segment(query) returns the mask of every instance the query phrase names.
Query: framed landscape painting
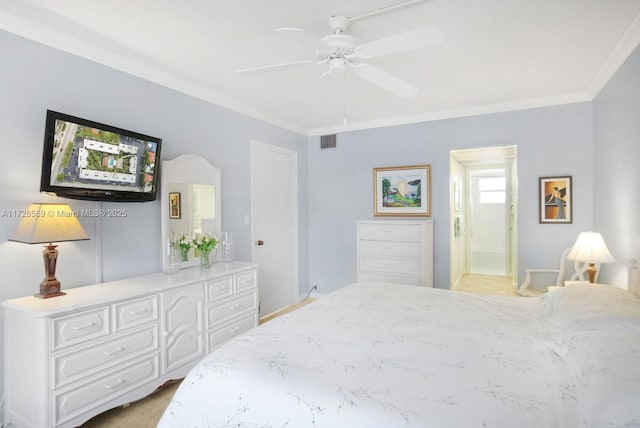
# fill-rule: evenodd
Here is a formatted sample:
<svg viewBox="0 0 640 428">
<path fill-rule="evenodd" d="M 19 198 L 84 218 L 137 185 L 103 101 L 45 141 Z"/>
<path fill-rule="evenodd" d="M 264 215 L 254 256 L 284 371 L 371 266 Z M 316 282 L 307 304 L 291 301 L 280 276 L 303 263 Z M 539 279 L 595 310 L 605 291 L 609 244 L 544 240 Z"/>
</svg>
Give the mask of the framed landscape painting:
<svg viewBox="0 0 640 428">
<path fill-rule="evenodd" d="M 374 216 L 431 216 L 431 165 L 413 165 L 409 166 L 374 168 L 373 172 L 374 190 Z"/>
<path fill-rule="evenodd" d="M 564 223 L 568 224 L 572 223 L 572 176 L 559 176 L 557 177 L 541 177 L 539 180 L 539 191 L 540 223 Z"/>
</svg>

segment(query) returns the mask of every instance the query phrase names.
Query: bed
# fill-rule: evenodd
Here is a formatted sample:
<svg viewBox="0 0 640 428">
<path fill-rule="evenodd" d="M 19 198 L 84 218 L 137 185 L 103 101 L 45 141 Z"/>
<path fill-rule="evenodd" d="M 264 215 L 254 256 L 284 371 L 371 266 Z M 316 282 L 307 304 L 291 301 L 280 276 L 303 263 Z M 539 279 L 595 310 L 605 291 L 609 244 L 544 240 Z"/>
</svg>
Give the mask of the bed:
<svg viewBox="0 0 640 428">
<path fill-rule="evenodd" d="M 157 427 L 327 427 L 516 427 L 547 428 L 640 426 L 640 300 L 624 290 L 602 285 L 562 287 L 537 298 L 489 296 L 397 284 L 359 283 L 349 285 L 296 311 L 273 320 L 220 346 L 194 367 L 182 383 L 162 417 Z"/>
</svg>

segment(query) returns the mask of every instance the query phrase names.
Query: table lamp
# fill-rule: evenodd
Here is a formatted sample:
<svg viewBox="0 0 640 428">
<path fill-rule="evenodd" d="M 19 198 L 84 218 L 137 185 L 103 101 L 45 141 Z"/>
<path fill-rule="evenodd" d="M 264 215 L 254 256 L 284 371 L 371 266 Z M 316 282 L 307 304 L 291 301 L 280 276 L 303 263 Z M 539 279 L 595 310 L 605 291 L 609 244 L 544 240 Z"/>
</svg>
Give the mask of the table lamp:
<svg viewBox="0 0 640 428">
<path fill-rule="evenodd" d="M 573 247 L 567 256 L 567 259 L 587 262 L 589 266 L 587 270 L 589 277 L 589 282 L 594 284 L 597 271 L 595 263 L 613 263 L 615 260 L 609 251 L 600 233 L 588 231 L 580 233 Z"/>
<path fill-rule="evenodd" d="M 60 287 L 60 282 L 56 279 L 55 274 L 58 252 L 53 242 L 60 242 L 84 240 L 90 239 L 77 219 L 75 214 L 67 204 L 56 204 L 34 203 L 26 210 L 15 232 L 9 240 L 19 242 L 31 244 L 41 243 L 49 243 L 44 246 L 43 255 L 45 271 L 45 277 L 40 284 L 40 293 L 34 296 L 40 298 L 49 298 L 64 295 Z"/>
</svg>

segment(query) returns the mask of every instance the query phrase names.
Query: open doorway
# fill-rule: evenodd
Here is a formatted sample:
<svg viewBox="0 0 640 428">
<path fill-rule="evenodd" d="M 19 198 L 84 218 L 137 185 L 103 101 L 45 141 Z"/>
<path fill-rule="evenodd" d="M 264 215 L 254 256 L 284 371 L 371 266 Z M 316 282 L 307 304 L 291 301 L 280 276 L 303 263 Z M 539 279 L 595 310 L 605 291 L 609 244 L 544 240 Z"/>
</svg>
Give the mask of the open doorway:
<svg viewBox="0 0 640 428">
<path fill-rule="evenodd" d="M 496 146 L 462 150 L 450 151 L 450 217 L 451 231 L 450 243 L 451 253 L 450 288 L 468 291 L 486 292 L 500 294 L 515 294 L 517 276 L 517 146 Z"/>
<path fill-rule="evenodd" d="M 507 265 L 506 252 L 508 247 L 507 242 L 507 219 L 506 206 L 507 202 L 506 175 L 506 168 L 502 167 L 487 168 L 483 167 L 476 167 L 468 169 L 469 185 L 469 199 L 468 203 L 470 231 L 468 239 L 470 256 L 469 263 L 469 274 L 481 274 L 507 276 Z"/>
</svg>

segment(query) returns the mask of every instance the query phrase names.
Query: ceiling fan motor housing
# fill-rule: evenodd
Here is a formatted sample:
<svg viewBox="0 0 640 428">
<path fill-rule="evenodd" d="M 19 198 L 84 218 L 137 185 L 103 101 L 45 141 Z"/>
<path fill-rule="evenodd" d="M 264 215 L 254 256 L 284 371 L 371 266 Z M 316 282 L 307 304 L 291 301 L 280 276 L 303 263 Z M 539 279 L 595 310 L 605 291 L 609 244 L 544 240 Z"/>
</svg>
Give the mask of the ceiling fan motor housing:
<svg viewBox="0 0 640 428">
<path fill-rule="evenodd" d="M 345 65 L 345 56 L 352 54 L 357 45 L 357 41 L 353 36 L 346 34 L 346 30 L 349 24 L 349 20 L 346 16 L 340 15 L 335 15 L 330 17 L 328 22 L 333 34 L 331 34 L 322 38 L 322 42 L 331 48 L 329 51 L 325 51 L 324 55 L 330 59 L 329 63 L 331 71 L 336 70 L 343 69 Z"/>
<path fill-rule="evenodd" d="M 328 23 L 331 29 L 335 34 L 344 33 L 349 25 L 349 18 L 345 16 L 341 15 L 334 15 L 329 18 Z"/>
</svg>

